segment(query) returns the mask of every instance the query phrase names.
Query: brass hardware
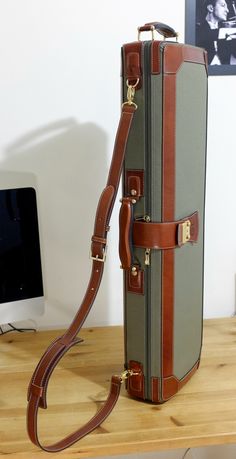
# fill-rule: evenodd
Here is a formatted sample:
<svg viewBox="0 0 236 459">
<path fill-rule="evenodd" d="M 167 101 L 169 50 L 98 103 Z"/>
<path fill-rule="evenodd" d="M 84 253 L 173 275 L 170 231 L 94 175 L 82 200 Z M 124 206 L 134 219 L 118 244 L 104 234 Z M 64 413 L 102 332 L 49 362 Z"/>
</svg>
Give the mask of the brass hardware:
<svg viewBox="0 0 236 459">
<path fill-rule="evenodd" d="M 152 25 L 150 28 L 150 31 L 152 35 L 152 40 L 153 42 L 155 38 L 155 34 L 154 33 L 156 29 L 155 30 L 155 26 Z M 138 41 L 140 41 L 140 38 L 142 31 L 140 31 L 140 27 L 138 27 Z M 178 42 L 179 37 L 179 33 L 177 31 L 175 37 L 176 38 L 176 42 Z M 166 41 L 166 36 L 164 36 L 163 39 L 163 41 Z"/>
<path fill-rule="evenodd" d="M 145 265 L 148 266 L 150 265 L 150 254 L 151 250 L 150 248 L 146 248 L 145 251 Z"/>
<path fill-rule="evenodd" d="M 119 375 L 121 382 L 122 383 L 130 377 L 132 376 L 139 375 L 140 375 L 140 372 L 136 372 L 133 370 L 126 370 L 124 371 Z"/>
<path fill-rule="evenodd" d="M 153 25 L 150 27 L 150 31 L 152 35 L 152 41 L 154 41 L 154 35 L 155 27 Z M 138 27 L 138 41 L 140 41 L 140 36 L 142 32 L 140 29 L 140 27 Z"/>
<path fill-rule="evenodd" d="M 182 226 L 182 244 L 184 244 L 190 240 L 191 234 L 190 235 L 191 224 L 190 220 L 188 220 L 186 221 L 181 224 Z"/>
<path fill-rule="evenodd" d="M 136 196 L 137 195 L 137 191 L 134 189 L 132 189 L 131 192 L 130 192 L 132 196 Z"/>
<path fill-rule="evenodd" d="M 175 37 L 177 44 L 179 41 L 179 34 L 177 31 Z M 163 40 L 166 41 L 167 41 L 167 38 L 164 36 Z"/>
<path fill-rule="evenodd" d="M 128 89 L 127 90 L 127 101 L 122 104 L 122 107 L 126 105 L 133 106 L 137 109 L 138 105 L 134 103 L 135 89 L 137 86 L 139 82 L 139 78 L 138 77 L 134 85 L 129 84 L 129 82 L 127 79 L 126 84 Z"/>
<path fill-rule="evenodd" d="M 137 269 L 134 265 L 131 269 L 131 272 L 132 276 L 136 277 L 138 274 Z"/>
<path fill-rule="evenodd" d="M 123 199 L 127 198 L 125 199 L 128 200 L 129 200 L 129 197 L 123 197 L 125 198 L 122 198 L 118 201 L 121 203 L 123 203 Z M 131 199 L 131 203 L 134 204 L 136 204 L 137 200 L 135 199 Z"/>
<path fill-rule="evenodd" d="M 92 256 L 92 254 L 90 251 L 90 259 L 96 261 L 100 262 L 105 263 L 106 259 L 107 251 L 107 246 L 105 246 L 105 248 L 103 250 L 103 255 L 101 259 L 99 256 L 100 255 Z"/>
<path fill-rule="evenodd" d="M 145 216 L 136 217 L 135 220 L 136 221 L 144 221 L 148 223 L 151 221 L 151 217 L 147 215 L 143 215 Z"/>
</svg>

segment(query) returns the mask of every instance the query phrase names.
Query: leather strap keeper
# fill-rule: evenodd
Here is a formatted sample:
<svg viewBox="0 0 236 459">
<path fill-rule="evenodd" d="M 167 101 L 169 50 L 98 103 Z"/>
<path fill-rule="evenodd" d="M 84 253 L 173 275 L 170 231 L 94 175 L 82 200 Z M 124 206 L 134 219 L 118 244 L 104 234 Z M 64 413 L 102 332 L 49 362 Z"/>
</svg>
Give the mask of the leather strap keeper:
<svg viewBox="0 0 236 459">
<path fill-rule="evenodd" d="M 191 215 L 179 221 L 158 223 L 151 223 L 136 221 L 133 224 L 133 244 L 138 247 L 156 249 L 171 249 L 180 247 L 187 242 L 197 242 L 198 236 L 198 212 L 196 212 Z"/>
<path fill-rule="evenodd" d="M 129 81 L 129 84 L 135 84 L 139 78 L 139 82 L 135 89 L 140 89 L 142 85 L 142 43 L 137 41 L 126 45 L 124 45 L 124 64 L 123 75 L 124 79 Z"/>
<path fill-rule="evenodd" d="M 141 77 L 140 58 L 140 54 L 137 52 L 131 52 L 127 54 L 126 59 L 126 65 L 127 79 L 130 80 L 138 79 Z"/>
</svg>

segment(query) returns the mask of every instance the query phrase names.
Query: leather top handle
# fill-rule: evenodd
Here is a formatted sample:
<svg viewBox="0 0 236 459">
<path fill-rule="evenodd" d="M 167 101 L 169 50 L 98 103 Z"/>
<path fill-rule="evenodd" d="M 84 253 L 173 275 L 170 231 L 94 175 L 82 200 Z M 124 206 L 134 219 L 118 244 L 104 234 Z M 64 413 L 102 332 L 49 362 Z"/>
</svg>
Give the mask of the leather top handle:
<svg viewBox="0 0 236 459">
<path fill-rule="evenodd" d="M 122 204 L 120 209 L 119 220 L 119 253 L 121 264 L 121 269 L 130 269 L 133 262 L 132 243 L 133 216 L 133 200 L 136 204 L 136 200 L 134 200 L 130 197 L 124 197 L 121 201 Z"/>
<path fill-rule="evenodd" d="M 172 37 L 177 39 L 178 37 L 178 33 L 171 27 L 166 24 L 159 22 L 149 22 L 151 23 L 146 23 L 144 26 L 138 27 L 139 38 L 140 37 L 140 33 L 144 31 L 151 31 L 153 32 L 155 30 L 161 35 L 165 38 L 170 38 Z"/>
</svg>

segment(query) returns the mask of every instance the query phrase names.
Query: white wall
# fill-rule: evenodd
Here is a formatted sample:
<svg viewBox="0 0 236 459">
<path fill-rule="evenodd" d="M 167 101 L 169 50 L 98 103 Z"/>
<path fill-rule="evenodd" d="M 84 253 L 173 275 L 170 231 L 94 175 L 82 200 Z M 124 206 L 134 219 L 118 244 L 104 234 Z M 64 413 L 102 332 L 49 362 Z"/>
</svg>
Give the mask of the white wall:
<svg viewBox="0 0 236 459">
<path fill-rule="evenodd" d="M 120 108 L 120 46 L 125 42 L 136 40 L 136 27 L 148 21 L 159 20 L 174 26 L 180 33 L 180 40 L 184 41 L 184 0 L 164 2 L 149 0 L 145 2 L 103 0 L 86 2 L 75 0 L 33 0 L 9 1 L 0 0 L 0 56 L 1 62 L 0 85 L 0 169 L 34 172 L 37 180 L 46 303 L 45 315 L 36 320 L 41 327 L 63 326 L 70 322 L 83 295 L 90 270 L 88 255 L 93 225 L 93 218 L 99 193 L 105 184 Z M 209 78 L 209 138 L 207 181 L 205 316 L 222 316 L 233 315 L 235 308 L 236 234 L 235 198 L 236 194 L 234 142 L 235 75 Z M 103 283 L 93 310 L 86 325 L 116 324 L 122 322 L 122 282 L 117 249 L 118 204 L 112 218 L 108 258 Z"/>
</svg>

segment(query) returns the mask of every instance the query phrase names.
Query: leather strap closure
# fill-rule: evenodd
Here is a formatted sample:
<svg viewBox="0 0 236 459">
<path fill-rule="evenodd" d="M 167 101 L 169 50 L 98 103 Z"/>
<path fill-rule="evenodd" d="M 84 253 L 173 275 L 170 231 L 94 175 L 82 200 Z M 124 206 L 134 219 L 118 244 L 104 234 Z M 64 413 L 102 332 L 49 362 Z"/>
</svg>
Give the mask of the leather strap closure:
<svg viewBox="0 0 236 459">
<path fill-rule="evenodd" d="M 121 383 L 124 380 L 118 376 L 112 376 L 110 392 L 106 402 L 94 417 L 85 425 L 60 441 L 52 445 L 42 445 L 38 438 L 37 425 L 38 408 L 47 408 L 46 396 L 48 383 L 51 375 L 57 364 L 66 352 L 74 345 L 81 341 L 77 336 L 95 300 L 102 278 L 105 258 L 104 254 L 106 246 L 107 233 L 109 230 L 109 222 L 114 205 L 119 185 L 129 132 L 133 119 L 136 108 L 132 105 L 125 104 L 122 108 L 121 116 L 117 132 L 110 169 L 106 186 L 100 198 L 97 209 L 91 247 L 92 268 L 90 278 L 85 295 L 78 311 L 70 326 L 63 336 L 58 338 L 50 345 L 41 358 L 34 372 L 29 386 L 28 397 L 27 425 L 29 437 L 33 443 L 42 449 L 49 452 L 58 452 L 68 447 L 92 431 L 102 423 L 110 413 L 118 399 Z"/>
<path fill-rule="evenodd" d="M 170 222 L 161 222 L 155 223 L 140 221 L 133 221 L 132 216 L 132 203 L 137 202 L 130 197 L 126 197 L 121 200 L 122 204 L 120 211 L 120 228 L 119 251 L 122 269 L 129 270 L 133 264 L 132 246 L 148 249 L 158 249 L 162 250 L 173 249 L 180 247 L 187 243 L 192 243 L 197 242 L 198 236 L 198 229 L 199 225 L 198 220 L 198 213 L 197 211 L 181 220 Z"/>
<path fill-rule="evenodd" d="M 180 247 L 188 242 L 197 242 L 198 236 L 198 212 L 194 212 L 193 214 L 177 221 L 171 222 L 156 223 L 136 221 L 133 224 L 133 244 L 138 247 L 156 249 L 172 249 Z"/>
<path fill-rule="evenodd" d="M 106 257 L 107 242 L 106 235 L 109 230 L 109 227 L 107 223 L 108 218 L 110 209 L 114 195 L 115 191 L 114 186 L 108 185 L 103 191 L 100 198 L 97 209 L 95 220 L 94 230 L 94 234 L 91 239 L 92 242 L 91 247 L 91 259 L 99 261 L 104 262 Z"/>
</svg>

